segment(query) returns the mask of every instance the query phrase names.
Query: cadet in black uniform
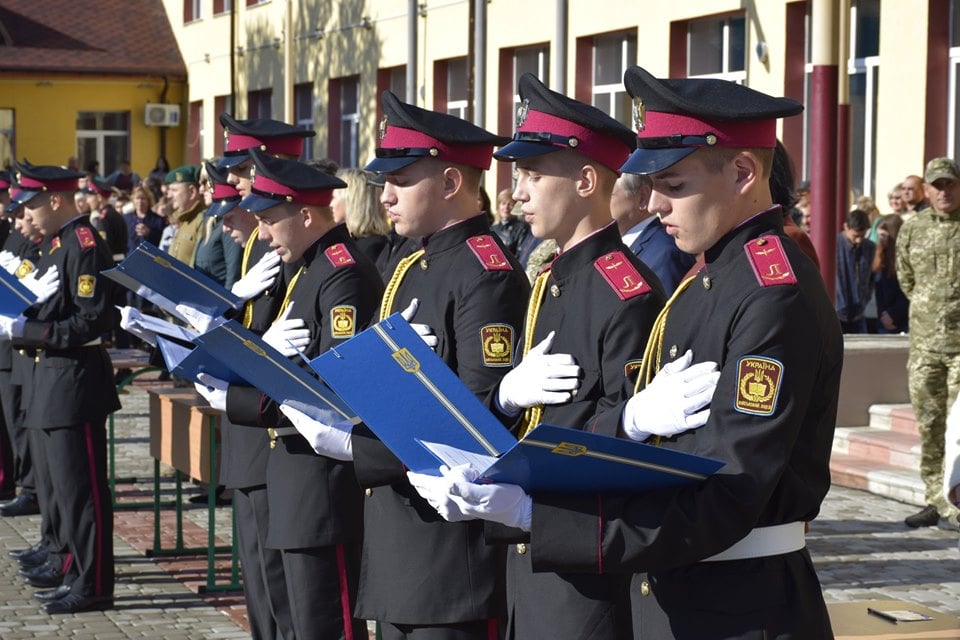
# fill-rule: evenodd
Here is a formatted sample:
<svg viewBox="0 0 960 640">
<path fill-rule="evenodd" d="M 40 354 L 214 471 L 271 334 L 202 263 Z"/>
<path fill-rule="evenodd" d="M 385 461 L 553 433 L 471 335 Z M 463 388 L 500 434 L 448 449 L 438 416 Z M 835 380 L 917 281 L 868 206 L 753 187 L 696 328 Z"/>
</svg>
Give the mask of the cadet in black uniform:
<svg viewBox="0 0 960 640">
<path fill-rule="evenodd" d="M 388 91 L 383 96 L 383 113 L 377 157 L 365 169 L 387 175 L 382 200 L 399 235 L 422 238 L 422 248 L 400 261 L 387 287 L 381 307 L 381 319 L 396 311 L 412 312 L 411 301 L 420 300 L 414 319 L 436 332 L 430 337 L 436 351 L 466 385 L 480 397 L 486 397 L 514 361 L 514 351 L 528 295 L 528 283 L 522 269 L 491 230 L 488 216 L 476 209 L 480 175 L 490 164 L 494 145 L 506 141 L 462 120 L 403 103 Z M 458 640 L 498 638 L 503 611 L 501 551 L 485 544 L 480 522 L 447 523 L 440 519 L 407 481 L 402 464 L 362 424 L 353 430 L 347 452 L 353 456 L 357 477 L 366 494 L 364 549 L 357 617 L 379 621 L 384 640 L 440 638 Z"/>
<path fill-rule="evenodd" d="M 524 356 L 520 364 L 502 380 L 491 404 L 507 419 L 519 419 L 517 437 L 522 437 L 539 423 L 597 431 L 597 415 L 614 407 L 626 396 L 655 319 L 666 299 L 658 278 L 624 245 L 610 214 L 610 195 L 620 168 L 636 145 L 635 133 L 599 110 L 548 90 L 534 75 L 524 73 L 519 82 L 520 106 L 514 140 L 493 155 L 500 161 L 516 161 L 517 183 L 513 194 L 536 237 L 556 239 L 561 253 L 539 275 L 533 287 L 524 333 Z M 521 543 L 507 551 L 508 638 L 630 639 L 629 576 L 620 575 L 532 573 L 529 560 L 529 537 L 516 529 L 513 536 L 487 528 L 487 539 Z M 608 435 L 616 435 L 616 424 Z"/>
<path fill-rule="evenodd" d="M 113 381 L 112 365 L 99 337 L 113 327 L 110 309 L 111 286 L 99 273 L 113 264 L 107 247 L 85 217 L 77 214 L 73 197 L 80 175 L 57 167 L 18 165 L 18 182 L 25 195 L 20 196 L 27 213 L 50 242 L 50 250 L 42 256 L 37 267 L 41 274 L 55 264 L 63 284 L 60 291 L 38 308 L 30 308 L 24 316 L 0 323 L 0 332 L 34 355 L 33 384 L 23 389 L 24 425 L 30 432 L 30 446 L 33 451 L 44 450 L 44 455 L 35 457 L 37 484 L 49 483 L 63 543 L 68 546 L 72 560 L 65 566 L 62 585 L 42 593 L 47 613 L 70 613 L 108 605 L 112 600 L 114 577 L 112 537 L 112 506 L 106 479 L 106 415 L 120 408 Z"/>
<path fill-rule="evenodd" d="M 274 441 L 267 465 L 267 495 L 270 520 L 266 547 L 281 550 L 295 632 L 298 638 L 352 638 L 365 634 L 365 623 L 352 617 L 358 579 L 363 500 L 350 462 L 316 454 L 309 444 L 279 412 L 277 406 L 244 386 L 230 386 L 222 400 L 201 385 L 199 391 L 210 397 L 212 406 L 224 400 L 231 422 L 269 428 Z M 333 190 L 345 186 L 342 181 L 296 161 L 274 158 L 252 150 L 256 171 L 250 195 L 240 205 L 258 216 L 260 236 L 288 263 L 303 262 L 287 287 L 278 322 L 282 326 L 289 320 L 300 320 L 305 329 L 303 355 L 311 359 L 354 335 L 374 318 L 383 286 L 373 263 L 359 252 L 343 225 L 335 225 L 329 206 Z M 212 386 L 222 388 L 222 381 L 204 379 Z"/>
<path fill-rule="evenodd" d="M 518 519 L 531 531 L 533 570 L 635 573 L 632 592 L 635 638 L 831 638 L 832 634 L 820 586 L 804 541 L 804 522 L 816 517 L 830 482 L 828 466 L 837 406 L 843 350 L 839 324 L 816 267 L 783 232 L 780 206 L 773 206 L 769 186 L 777 118 L 798 114 L 803 106 L 789 99 L 774 98 L 726 81 L 709 79 L 659 80 L 637 66 L 626 72 L 625 84 L 634 101 L 635 125 L 639 132 L 639 147 L 623 169 L 652 175 L 653 191 L 648 209 L 657 213 L 681 250 L 693 254 L 705 252 L 705 263 L 696 276 L 685 281 L 669 306 L 662 335 L 653 339 L 653 370 L 691 349 L 697 359 L 719 361 L 722 370 L 706 426 L 665 441 L 662 446 L 724 460 L 727 466 L 697 486 L 652 492 L 639 497 L 517 496 L 517 486 L 464 487 L 475 512 L 480 494 L 513 495 L 512 512 L 528 512 Z M 636 398 L 649 398 L 645 409 L 657 411 L 658 376 L 624 408 L 622 427 L 637 421 Z M 600 417 L 616 421 L 616 411 Z"/>
</svg>

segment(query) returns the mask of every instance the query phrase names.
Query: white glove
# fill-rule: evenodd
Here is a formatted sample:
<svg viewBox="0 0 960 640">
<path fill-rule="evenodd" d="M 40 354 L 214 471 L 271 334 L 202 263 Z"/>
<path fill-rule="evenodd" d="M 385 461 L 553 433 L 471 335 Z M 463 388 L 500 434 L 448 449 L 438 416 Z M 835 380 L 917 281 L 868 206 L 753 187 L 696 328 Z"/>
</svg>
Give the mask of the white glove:
<svg viewBox="0 0 960 640">
<path fill-rule="evenodd" d="M 138 337 L 145 342 L 156 347 L 157 341 L 156 333 L 145 329 L 137 324 L 139 320 L 143 318 L 143 314 L 137 309 L 130 306 L 125 306 L 120 309 L 121 317 L 120 324 L 121 328 Z"/>
<path fill-rule="evenodd" d="M 205 373 L 199 373 L 197 376 L 199 382 L 195 383 L 195 387 L 198 393 L 205 398 L 211 407 L 220 411 L 226 411 L 226 397 L 229 384 L 225 381 Z"/>
<path fill-rule="evenodd" d="M 435 351 L 438 344 L 438 339 L 431 327 L 425 324 L 414 323 L 410 323 L 410 321 L 418 309 L 419 305 L 419 300 L 414 298 L 410 303 L 406 309 L 401 312 L 401 316 L 409 323 L 411 327 L 426 344 L 430 348 Z"/>
<path fill-rule="evenodd" d="M 682 357 L 664 366 L 647 386 L 627 402 L 623 412 L 623 427 L 628 437 L 637 441 L 642 441 L 653 435 L 669 437 L 704 425 L 708 421 L 710 410 L 703 408 L 709 404 L 716 388 L 720 375 L 716 362 L 704 362 L 692 365 L 693 355 L 689 349 Z"/>
<path fill-rule="evenodd" d="M 347 421 L 334 422 L 330 419 L 331 425 L 315 419 L 287 404 L 280 404 L 280 410 L 293 424 L 296 429 L 307 441 L 317 454 L 343 461 L 353 461 L 351 433 L 352 425 Z"/>
<path fill-rule="evenodd" d="M 291 302 L 281 316 L 274 321 L 262 337 L 263 341 L 281 353 L 284 357 L 293 357 L 310 343 L 310 334 L 303 319 L 288 319 L 295 303 Z"/>
<path fill-rule="evenodd" d="M 225 318 L 212 316 L 180 302 L 175 306 L 175 310 L 187 320 L 190 324 L 198 333 L 203 334 L 218 326 L 226 322 Z"/>
<path fill-rule="evenodd" d="M 11 339 L 23 337 L 24 327 L 26 319 L 22 314 L 14 317 L 0 315 L 0 338 L 4 338 Z"/>
<path fill-rule="evenodd" d="M 451 484 L 449 492 L 451 500 L 456 503 L 460 511 L 464 516 L 496 522 L 512 527 L 520 528 L 526 531 L 530 531 L 532 516 L 532 498 L 518 485 L 493 483 L 479 484 L 455 479 Z"/>
<path fill-rule="evenodd" d="M 581 369 L 570 354 L 549 354 L 555 334 L 551 331 L 546 338 L 528 352 L 518 366 L 505 375 L 500 384 L 497 398 L 500 406 L 507 415 L 516 415 L 523 409 L 540 404 L 547 405 L 563 404 L 570 401 L 580 384 Z"/>
<path fill-rule="evenodd" d="M 43 304 L 58 291 L 60 284 L 59 274 L 57 265 L 53 265 L 45 272 L 43 276 L 38 278 L 36 269 L 32 271 L 27 275 L 19 280 L 26 287 L 38 298 L 34 304 Z"/>
<path fill-rule="evenodd" d="M 449 468 L 445 465 L 440 466 L 441 476 L 435 476 L 413 472 L 407 472 L 408 479 L 416 491 L 448 522 L 457 522 L 474 518 L 465 514 L 451 496 L 451 488 L 454 482 L 474 482 L 479 474 L 468 463 Z"/>
<path fill-rule="evenodd" d="M 0 268 L 2 268 L 9 273 L 12 274 L 16 271 L 22 261 L 19 257 L 7 250 L 0 251 Z"/>
<path fill-rule="evenodd" d="M 234 295 L 244 300 L 252 299 L 271 286 L 279 273 L 281 257 L 274 251 L 270 251 L 262 256 L 258 262 L 249 269 L 245 275 L 233 284 L 231 291 Z"/>
</svg>

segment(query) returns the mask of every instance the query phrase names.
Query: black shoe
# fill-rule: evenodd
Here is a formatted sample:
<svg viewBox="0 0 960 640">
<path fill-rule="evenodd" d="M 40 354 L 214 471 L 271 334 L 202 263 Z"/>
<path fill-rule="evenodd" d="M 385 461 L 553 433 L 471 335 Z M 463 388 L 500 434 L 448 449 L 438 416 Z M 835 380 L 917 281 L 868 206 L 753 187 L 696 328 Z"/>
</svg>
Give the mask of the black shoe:
<svg viewBox="0 0 960 640">
<path fill-rule="evenodd" d="M 28 568 L 38 567 L 46 563 L 48 556 L 48 552 L 46 548 L 41 546 L 39 549 L 33 552 L 22 555 L 17 559 L 21 567 Z"/>
<path fill-rule="evenodd" d="M 927 527 L 937 525 L 940 518 L 936 507 L 932 505 L 928 505 L 924 509 L 917 513 L 910 516 L 906 517 L 904 521 L 907 526 L 914 528 Z"/>
<path fill-rule="evenodd" d="M 61 585 L 63 581 L 63 574 L 58 570 L 49 566 L 42 566 L 28 571 L 35 571 L 35 573 L 25 576 L 26 581 L 29 585 L 40 588 L 51 589 Z M 26 571 L 22 569 L 21 572 Z"/>
<path fill-rule="evenodd" d="M 36 552 L 44 548 L 42 541 L 40 541 L 29 547 L 22 549 L 12 550 L 8 551 L 8 556 L 13 558 L 18 559 L 22 557 Z"/>
<path fill-rule="evenodd" d="M 13 500 L 16 496 L 16 492 L 15 489 L 11 489 L 0 493 L 0 501 L 4 502 Z"/>
<path fill-rule="evenodd" d="M 76 594 L 70 593 L 56 600 L 44 604 L 42 608 L 45 613 L 50 614 L 61 614 L 74 613 L 92 610 L 101 610 L 109 608 L 113 606 L 113 596 L 86 597 Z"/>
<path fill-rule="evenodd" d="M 36 497 L 28 494 L 21 494 L 15 499 L 0 506 L 0 516 L 11 517 L 39 514 L 40 510 Z"/>
<path fill-rule="evenodd" d="M 48 562 L 45 562 L 40 565 L 32 567 L 22 567 L 18 570 L 18 574 L 28 578 L 52 570 L 54 566 Z"/>
<path fill-rule="evenodd" d="M 215 492 L 215 506 L 228 506 L 232 504 L 232 494 L 229 498 L 224 495 L 225 491 L 225 487 L 219 486 Z M 209 497 L 207 493 L 202 493 L 191 496 L 188 500 L 191 504 L 200 505 L 208 505 L 209 501 Z"/>
<path fill-rule="evenodd" d="M 52 589 L 37 591 L 34 594 L 34 598 L 42 602 L 51 602 L 62 598 L 70 594 L 71 590 L 69 586 L 65 585 L 61 585 Z"/>
<path fill-rule="evenodd" d="M 938 519 L 937 526 L 938 528 L 943 530 L 956 532 L 960 532 L 960 526 L 956 517 L 946 518 L 948 517 L 943 517 Z"/>
</svg>

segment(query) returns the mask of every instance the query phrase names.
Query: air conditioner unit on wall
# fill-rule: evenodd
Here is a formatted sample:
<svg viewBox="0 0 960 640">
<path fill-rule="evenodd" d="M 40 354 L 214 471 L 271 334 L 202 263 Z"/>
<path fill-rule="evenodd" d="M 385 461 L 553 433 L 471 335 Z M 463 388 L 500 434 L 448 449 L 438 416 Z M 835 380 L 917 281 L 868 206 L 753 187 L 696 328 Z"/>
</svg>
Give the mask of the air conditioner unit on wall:
<svg viewBox="0 0 960 640">
<path fill-rule="evenodd" d="M 172 127 L 179 126 L 180 122 L 180 105 L 174 104 L 147 104 L 145 107 L 145 126 L 157 126 Z"/>
</svg>

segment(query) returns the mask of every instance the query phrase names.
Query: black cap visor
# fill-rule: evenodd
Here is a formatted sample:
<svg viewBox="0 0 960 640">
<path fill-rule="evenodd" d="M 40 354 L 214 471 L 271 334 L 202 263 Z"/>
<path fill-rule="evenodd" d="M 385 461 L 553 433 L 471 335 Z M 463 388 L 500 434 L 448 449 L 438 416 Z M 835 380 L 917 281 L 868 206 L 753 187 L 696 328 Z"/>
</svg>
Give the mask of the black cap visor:
<svg viewBox="0 0 960 640">
<path fill-rule="evenodd" d="M 627 173 L 644 175 L 656 173 L 672 166 L 702 147 L 698 146 L 662 148 L 651 149 L 639 148 L 634 151 L 620 169 L 621 173 Z"/>
</svg>

